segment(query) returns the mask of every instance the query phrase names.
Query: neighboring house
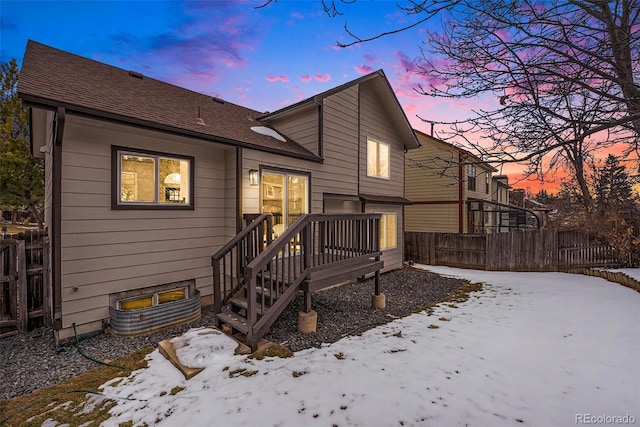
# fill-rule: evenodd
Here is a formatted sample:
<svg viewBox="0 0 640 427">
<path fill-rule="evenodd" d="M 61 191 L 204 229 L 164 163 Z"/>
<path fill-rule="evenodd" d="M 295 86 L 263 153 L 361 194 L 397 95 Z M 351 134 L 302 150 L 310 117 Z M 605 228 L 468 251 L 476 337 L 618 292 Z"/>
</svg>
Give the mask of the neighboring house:
<svg viewBox="0 0 640 427">
<path fill-rule="evenodd" d="M 469 206 L 470 213 L 469 220 L 469 232 L 478 233 L 486 233 L 507 232 L 525 229 L 536 229 L 543 228 L 544 224 L 542 217 L 538 211 L 514 204 L 510 197 L 510 189 L 509 180 L 506 175 L 496 175 L 491 178 L 491 200 L 486 200 L 470 199 Z"/>
<path fill-rule="evenodd" d="M 536 219 L 529 217 L 528 220 L 531 228 L 548 228 L 549 224 L 550 208 L 543 204 L 527 196 L 524 189 L 514 189 L 509 191 L 509 199 L 511 204 L 515 206 L 521 207 L 527 210 L 534 212 L 539 222 L 539 226 L 536 227 Z"/>
<path fill-rule="evenodd" d="M 492 200 L 491 174 L 497 171 L 495 168 L 469 152 L 437 138 L 415 130 L 422 147 L 406 153 L 405 188 L 405 195 L 413 204 L 406 207 L 405 218 L 405 231 L 462 233 L 477 232 L 476 228 L 482 228 L 491 224 L 492 216 L 482 214 L 470 201 Z"/>
<path fill-rule="evenodd" d="M 31 142 L 34 155 L 46 158 L 46 223 L 51 237 L 52 304 L 57 339 L 72 338 L 75 326 L 80 334 L 102 329 L 116 308 L 133 310 L 150 305 L 157 306 L 198 292 L 204 305 L 214 303 L 211 256 L 242 230 L 244 214 L 272 213 L 274 238 L 308 213 L 379 213 L 379 242 L 385 270 L 400 268 L 403 260 L 404 182 L 404 152 L 420 145 L 382 70 L 375 72 L 272 113 L 262 113 L 215 98 L 29 41 L 21 69 L 18 94 L 31 111 Z M 361 243 L 364 226 L 342 233 Z M 333 252 L 345 251 L 344 241 L 332 244 Z M 273 259 L 279 261 L 286 249 L 281 243 Z M 272 240 L 265 234 L 264 245 L 260 236 L 258 252 Z M 277 270 L 264 267 L 258 279 Z M 286 247 L 298 251 L 304 241 Z M 325 228 L 303 237 L 312 239 Z M 236 270 L 244 270 L 247 259 Z M 360 272 L 372 273 L 371 267 Z"/>
<path fill-rule="evenodd" d="M 508 176 L 504 175 L 493 175 L 492 178 L 492 200 L 500 204 L 510 204 L 509 192 L 512 187 L 509 185 L 509 181 Z"/>
</svg>

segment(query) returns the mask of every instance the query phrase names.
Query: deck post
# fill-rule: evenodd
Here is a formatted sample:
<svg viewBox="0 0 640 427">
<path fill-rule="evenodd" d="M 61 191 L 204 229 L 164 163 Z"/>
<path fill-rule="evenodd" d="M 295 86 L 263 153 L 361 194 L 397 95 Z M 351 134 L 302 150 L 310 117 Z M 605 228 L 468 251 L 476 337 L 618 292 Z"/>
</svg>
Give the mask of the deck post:
<svg viewBox="0 0 640 427">
<path fill-rule="evenodd" d="M 219 261 L 215 260 L 212 260 L 213 274 L 213 310 L 216 314 L 221 312 L 222 306 L 221 292 L 220 279 L 220 268 Z"/>
<path fill-rule="evenodd" d="M 309 312 L 312 310 L 311 297 L 311 292 L 306 288 L 303 290 L 304 294 L 303 311 L 305 312 Z"/>
</svg>

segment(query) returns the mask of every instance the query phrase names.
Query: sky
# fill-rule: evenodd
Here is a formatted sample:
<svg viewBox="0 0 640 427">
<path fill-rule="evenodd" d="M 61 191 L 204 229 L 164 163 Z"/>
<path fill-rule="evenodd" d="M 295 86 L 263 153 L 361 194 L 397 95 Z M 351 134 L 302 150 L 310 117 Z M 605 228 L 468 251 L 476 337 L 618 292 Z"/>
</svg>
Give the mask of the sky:
<svg viewBox="0 0 640 427">
<path fill-rule="evenodd" d="M 226 426 L 419 426 L 572 426 L 586 424 L 608 425 L 635 424 L 640 421 L 640 332 L 640 293 L 599 278 L 563 273 L 529 273 L 491 272 L 418 265 L 435 273 L 463 278 L 484 285 L 464 303 L 440 304 L 431 313 L 423 311 L 329 345 L 297 352 L 292 358 L 268 358 L 257 360 L 234 354 L 236 342 L 214 329 L 195 328 L 172 340 L 181 361 L 187 366 L 205 369 L 188 380 L 156 350 L 148 356 L 148 366 L 123 379 L 114 379 L 102 387 L 103 396 L 88 395 L 84 408 L 89 409 L 107 397 L 117 400 L 106 427 L 133 420 L 133 425 L 205 426 L 222 423 Z M 630 269 L 625 271 L 640 280 L 639 269 Z M 240 370 L 255 372 L 249 376 L 231 374 Z M 53 415 L 48 425 L 56 425 Z"/>
<path fill-rule="evenodd" d="M 2 63 L 14 58 L 21 62 L 28 39 L 125 69 L 137 71 L 151 77 L 261 111 L 273 111 L 347 82 L 377 69 L 383 69 L 413 127 L 426 133 L 432 132 L 428 121 L 450 121 L 467 117 L 471 109 L 498 101 L 491 98 L 461 101 L 438 99 L 418 94 L 415 89 L 419 84 L 428 85 L 429 80 L 414 72 L 422 59 L 422 49 L 427 30 L 438 29 L 440 22 L 435 20 L 404 32 L 347 48 L 338 48 L 337 43 L 351 41 L 344 28 L 346 21 L 353 32 L 364 37 L 395 29 L 411 23 L 411 17 L 400 11 L 394 1 L 337 2 L 342 15 L 331 18 L 324 11 L 320 0 L 292 1 L 276 1 L 265 7 L 259 7 L 268 0 L 222 1 L 0 1 L 0 59 Z M 537 187 L 533 182 L 517 182 L 517 165 L 501 166 L 498 173 L 513 175 L 511 183 L 520 188 Z"/>
</svg>

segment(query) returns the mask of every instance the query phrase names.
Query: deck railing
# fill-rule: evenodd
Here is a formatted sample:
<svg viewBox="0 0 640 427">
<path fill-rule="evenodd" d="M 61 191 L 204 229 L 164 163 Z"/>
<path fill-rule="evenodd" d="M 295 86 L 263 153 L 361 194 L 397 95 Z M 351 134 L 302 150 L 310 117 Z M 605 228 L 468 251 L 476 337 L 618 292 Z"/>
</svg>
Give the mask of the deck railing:
<svg viewBox="0 0 640 427">
<path fill-rule="evenodd" d="M 295 296 L 302 282 L 309 277 L 310 271 L 340 262 L 344 263 L 356 258 L 369 256 L 379 253 L 379 240 L 380 214 L 309 214 L 301 217 L 251 261 L 246 267 L 247 293 L 247 321 L 249 328 L 247 336 L 247 344 L 254 348 L 257 341 L 266 331 L 284 308 Z M 258 320 L 258 312 L 263 314 Z"/>
<path fill-rule="evenodd" d="M 214 312 L 219 313 L 226 302 L 246 283 L 245 276 L 245 267 L 272 242 L 272 215 L 257 215 L 251 223 L 212 256 L 214 301 Z"/>
</svg>

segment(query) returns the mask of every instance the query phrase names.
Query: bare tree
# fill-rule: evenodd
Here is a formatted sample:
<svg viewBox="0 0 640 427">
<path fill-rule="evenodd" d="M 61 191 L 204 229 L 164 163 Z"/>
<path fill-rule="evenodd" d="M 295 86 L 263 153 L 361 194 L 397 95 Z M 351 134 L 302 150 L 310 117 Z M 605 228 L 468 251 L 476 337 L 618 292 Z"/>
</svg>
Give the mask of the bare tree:
<svg viewBox="0 0 640 427">
<path fill-rule="evenodd" d="M 443 30 L 430 33 L 422 47 L 423 58 L 417 68 L 411 71 L 427 75 L 441 84 L 416 88 L 421 94 L 457 99 L 491 95 L 499 102 L 490 110 L 478 110 L 467 120 L 455 123 L 439 122 L 450 126 L 452 133 L 441 138 L 463 137 L 475 148 L 483 160 L 503 162 L 526 162 L 529 173 L 542 177 L 550 166 L 569 165 L 587 200 L 591 198 L 584 180 L 584 162 L 592 151 L 619 143 L 625 147 L 627 153 L 640 157 L 640 7 L 638 0 L 554 0 L 542 2 L 531 0 L 409 0 L 397 6 L 411 19 L 410 23 L 388 32 L 360 35 L 349 29 L 346 8 L 357 0 L 322 0 L 323 9 L 331 17 L 345 16 L 345 30 L 352 38 L 351 42 L 338 44 L 344 47 L 377 39 L 421 25 L 435 17 L 441 18 Z M 470 143 L 481 140 L 491 142 L 488 146 Z M 265 5 L 276 1 L 268 0 Z"/>
<path fill-rule="evenodd" d="M 630 29 L 638 25 L 640 9 L 637 1 L 621 0 L 615 3 L 598 1 L 544 2 L 507 2 L 494 0 L 482 2 L 466 2 L 463 9 L 447 12 L 456 15 L 446 20 L 443 33 L 431 33 L 424 50 L 448 59 L 437 66 L 426 57 L 419 71 L 443 81 L 443 85 L 418 89 L 424 94 L 457 98 L 471 98 L 484 94 L 494 94 L 500 101 L 498 107 L 491 111 L 481 111 L 467 122 L 479 126 L 500 149 L 508 147 L 498 136 L 505 124 L 514 126 L 519 120 L 526 125 L 511 133 L 510 139 L 522 135 L 513 145 L 520 156 L 547 152 L 579 140 L 596 137 L 605 144 L 610 143 L 612 134 L 630 150 L 640 154 L 640 86 L 635 82 L 640 76 L 640 35 Z M 567 136 L 566 130 L 574 130 L 573 138 Z M 530 148 L 522 151 L 523 145 Z"/>
</svg>

